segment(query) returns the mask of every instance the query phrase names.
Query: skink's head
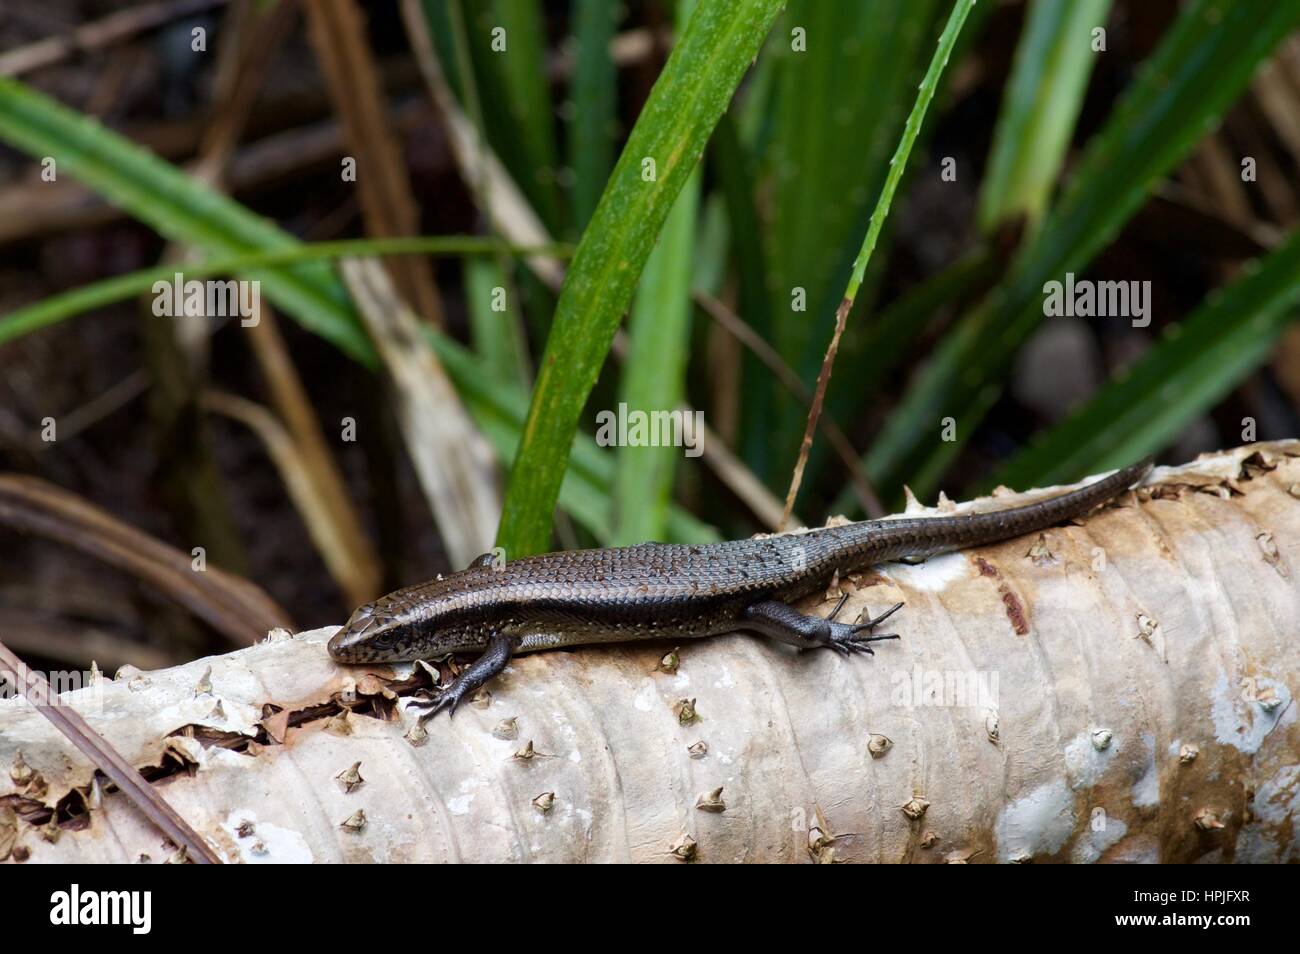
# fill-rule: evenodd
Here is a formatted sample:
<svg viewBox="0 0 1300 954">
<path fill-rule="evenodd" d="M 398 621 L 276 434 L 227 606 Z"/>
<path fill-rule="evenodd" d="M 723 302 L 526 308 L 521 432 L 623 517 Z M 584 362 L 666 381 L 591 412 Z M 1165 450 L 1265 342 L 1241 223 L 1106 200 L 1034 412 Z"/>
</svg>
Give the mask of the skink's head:
<svg viewBox="0 0 1300 954">
<path fill-rule="evenodd" d="M 464 571 L 394 592 L 359 607 L 328 643 L 329 652 L 336 661 L 349 663 L 393 662 L 436 658 L 451 653 L 484 649 L 495 612 L 491 586 L 500 577 L 491 568 L 477 563 Z"/>
<path fill-rule="evenodd" d="M 386 597 L 377 601 L 360 606 L 342 628 L 329 640 L 328 649 L 332 657 L 339 662 L 356 663 L 390 661 L 400 658 L 396 643 L 403 632 L 401 616 L 391 610 L 391 601 Z"/>
</svg>

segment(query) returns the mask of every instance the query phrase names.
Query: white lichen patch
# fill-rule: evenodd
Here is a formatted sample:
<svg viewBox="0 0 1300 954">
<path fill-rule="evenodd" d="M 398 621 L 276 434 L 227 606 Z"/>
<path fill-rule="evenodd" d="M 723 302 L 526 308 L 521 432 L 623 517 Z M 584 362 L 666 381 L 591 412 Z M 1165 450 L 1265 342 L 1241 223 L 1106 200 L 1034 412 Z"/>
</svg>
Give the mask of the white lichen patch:
<svg viewBox="0 0 1300 954">
<path fill-rule="evenodd" d="M 267 822 L 259 822 L 255 812 L 250 809 L 236 809 L 229 814 L 222 826 L 239 852 L 239 861 L 249 864 L 299 864 L 310 863 L 314 860 L 307 842 L 299 832 Z"/>
<path fill-rule="evenodd" d="M 1072 788 L 1076 789 L 1092 787 L 1098 783 L 1107 769 L 1122 749 L 1121 740 L 1112 737 L 1105 748 L 1099 750 L 1094 743 L 1094 729 L 1089 729 L 1075 736 L 1066 746 L 1064 752 L 1066 769 Z"/>
<path fill-rule="evenodd" d="M 1211 715 L 1217 741 L 1251 755 L 1257 752 L 1263 741 L 1282 719 L 1292 720 L 1296 718 L 1292 707 L 1293 698 L 1287 686 L 1283 683 L 1264 676 L 1236 685 L 1231 684 L 1226 673 L 1220 673 L 1211 693 Z M 1260 703 L 1265 699 L 1271 704 L 1268 708 Z"/>
<path fill-rule="evenodd" d="M 941 592 L 951 585 L 968 577 L 972 571 L 966 558 L 959 553 L 931 556 L 921 564 L 909 565 L 900 563 L 889 564 L 882 569 L 882 574 L 897 582 L 906 589 L 924 592 Z"/>
<path fill-rule="evenodd" d="M 1107 850 L 1122 839 L 1128 831 L 1127 826 L 1120 819 L 1107 816 L 1102 823 L 1089 825 L 1071 848 L 1071 858 L 1074 863 L 1084 863 L 1089 864 L 1097 862 Z"/>
<path fill-rule="evenodd" d="M 1149 733 L 1143 733 L 1142 740 L 1147 756 L 1142 775 L 1132 787 L 1131 792 L 1132 801 L 1135 806 L 1144 807 L 1158 804 L 1160 799 L 1160 777 L 1156 759 L 1156 744 L 1154 736 Z"/>
<path fill-rule="evenodd" d="M 658 689 L 654 681 L 647 677 L 641 681 L 640 687 L 632 699 L 633 708 L 641 712 L 650 712 L 659 706 L 660 702 Z"/>
<path fill-rule="evenodd" d="M 462 779 L 458 787 L 458 793 L 447 800 L 447 809 L 452 815 L 462 816 L 470 814 L 477 792 L 485 783 L 483 779 L 477 776 L 469 776 Z"/>
<path fill-rule="evenodd" d="M 994 827 L 999 861 L 1005 862 L 1055 854 L 1065 844 L 1074 828 L 1075 820 L 1073 791 L 1064 781 L 1058 780 L 1041 786 L 1004 806 Z"/>
<path fill-rule="evenodd" d="M 1300 766 L 1289 765 L 1282 767 L 1256 790 L 1252 805 L 1252 821 L 1242 827 L 1237 837 L 1235 861 L 1249 863 L 1288 863 L 1300 861 Z"/>
</svg>

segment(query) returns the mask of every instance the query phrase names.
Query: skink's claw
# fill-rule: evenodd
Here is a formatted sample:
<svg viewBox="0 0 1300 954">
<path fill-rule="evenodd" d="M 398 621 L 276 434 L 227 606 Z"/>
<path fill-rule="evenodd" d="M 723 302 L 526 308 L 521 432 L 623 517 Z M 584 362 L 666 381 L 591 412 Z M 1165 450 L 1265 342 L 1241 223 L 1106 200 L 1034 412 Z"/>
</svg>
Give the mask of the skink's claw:
<svg viewBox="0 0 1300 954">
<path fill-rule="evenodd" d="M 877 616 L 856 624 L 855 629 L 868 631 L 887 619 L 904 606 L 904 603 L 899 602 L 888 610 Z"/>
<path fill-rule="evenodd" d="M 461 694 L 456 691 L 455 684 L 445 690 L 436 698 L 429 700 L 413 700 L 407 704 L 409 709 L 428 709 L 420 714 L 419 720 L 422 725 L 444 710 L 448 710 L 449 718 L 453 716 L 461 698 Z"/>
<path fill-rule="evenodd" d="M 505 668 L 513 651 L 513 643 L 509 638 L 495 633 L 489 640 L 486 651 L 434 699 L 427 703 L 422 701 L 411 704 L 421 708 L 428 707 L 429 711 L 420 716 L 421 725 L 445 709 L 451 718 L 463 697 L 470 695 Z"/>
<path fill-rule="evenodd" d="M 874 655 L 874 651 L 869 644 L 873 642 L 900 638 L 898 634 L 863 635 L 856 627 L 846 627 L 842 630 L 837 628 L 833 629 L 829 641 L 824 644 L 846 656 L 857 653 L 861 654 Z"/>
<path fill-rule="evenodd" d="M 879 615 L 853 625 L 829 622 L 830 634 L 827 645 L 843 655 L 860 654 L 874 655 L 874 651 L 869 644 L 878 641 L 901 638 L 896 633 L 873 635 L 873 629 L 900 609 L 904 604 L 900 602 Z"/>
</svg>

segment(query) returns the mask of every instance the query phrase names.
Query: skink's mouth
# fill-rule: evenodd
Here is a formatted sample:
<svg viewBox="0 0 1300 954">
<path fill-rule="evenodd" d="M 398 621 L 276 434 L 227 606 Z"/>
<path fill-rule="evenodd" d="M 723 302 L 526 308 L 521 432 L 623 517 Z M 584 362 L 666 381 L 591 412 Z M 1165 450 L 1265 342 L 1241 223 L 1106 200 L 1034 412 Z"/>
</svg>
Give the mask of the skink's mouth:
<svg viewBox="0 0 1300 954">
<path fill-rule="evenodd" d="M 384 650 L 390 647 L 394 637 L 392 621 L 377 613 L 375 603 L 369 603 L 359 607 L 345 625 L 340 628 L 328 641 L 328 651 L 336 661 L 352 663 L 375 661 L 385 658 Z"/>
</svg>

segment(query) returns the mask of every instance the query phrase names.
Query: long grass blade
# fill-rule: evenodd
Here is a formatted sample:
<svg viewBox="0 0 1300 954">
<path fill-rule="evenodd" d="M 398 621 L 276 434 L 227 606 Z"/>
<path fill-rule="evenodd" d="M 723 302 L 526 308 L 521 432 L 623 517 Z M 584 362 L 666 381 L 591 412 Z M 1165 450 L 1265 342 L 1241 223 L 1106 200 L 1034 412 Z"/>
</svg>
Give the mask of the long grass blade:
<svg viewBox="0 0 1300 954">
<path fill-rule="evenodd" d="M 655 240 L 673 204 L 702 153 L 707 140 L 784 0 L 738 0 L 732 3 L 705 3 L 697 7 L 651 92 L 574 257 L 559 299 L 518 453 L 507 489 L 498 541 L 512 557 L 543 551 L 549 544 L 553 512 L 578 421 Z"/>
<path fill-rule="evenodd" d="M 1002 225 L 1024 217 L 1031 233 L 1046 209 L 1059 174 L 1082 103 L 1086 86 L 1098 53 L 1093 48 L 1095 28 L 1104 28 L 1112 0 L 1031 0 L 994 135 L 994 142 L 980 192 L 978 222 L 982 231 L 988 235 Z"/>
<path fill-rule="evenodd" d="M 835 327 L 820 371 L 797 462 L 785 503 L 783 522 L 791 513 L 797 496 L 841 337 L 896 191 L 927 110 L 967 16 L 976 0 L 957 0 L 953 8 L 926 73 L 894 154 L 889 161 L 889 170 L 879 197 L 871 215 L 862 245 L 852 267 L 847 285 L 835 315 Z"/>
<path fill-rule="evenodd" d="M 1135 213 L 1154 186 L 1183 158 L 1247 85 L 1256 66 L 1286 34 L 1300 25 L 1300 4 L 1251 5 L 1227 0 L 1197 0 L 1187 5 L 1090 146 L 1075 175 L 1039 230 L 1037 240 L 1022 250 L 1005 282 L 955 326 L 898 406 L 864 460 L 875 485 L 895 487 L 907 481 L 918 494 L 929 492 L 998 396 L 1017 349 L 1042 320 L 1044 284 L 1084 267 Z M 947 418 L 955 424 L 955 440 L 939 439 Z"/>
</svg>

